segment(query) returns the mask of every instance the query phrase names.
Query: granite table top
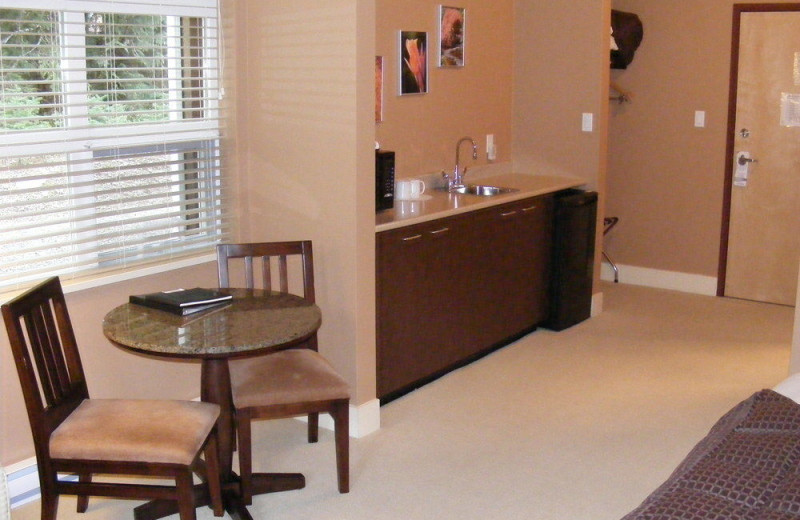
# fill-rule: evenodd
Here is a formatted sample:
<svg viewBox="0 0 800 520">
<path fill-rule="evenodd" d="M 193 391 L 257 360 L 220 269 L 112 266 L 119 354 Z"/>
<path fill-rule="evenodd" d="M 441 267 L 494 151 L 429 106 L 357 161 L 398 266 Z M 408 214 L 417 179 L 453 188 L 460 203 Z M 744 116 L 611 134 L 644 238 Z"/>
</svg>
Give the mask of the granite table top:
<svg viewBox="0 0 800 520">
<path fill-rule="evenodd" d="M 233 295 L 233 300 L 227 305 L 194 315 L 180 316 L 130 303 L 123 304 L 110 311 L 103 320 L 103 331 L 106 337 L 116 344 L 138 351 L 164 356 L 208 358 L 220 358 L 260 354 L 283 348 L 302 341 L 312 335 L 321 326 L 321 313 L 319 307 L 299 296 L 290 294 L 253 289 L 219 289 Z"/>
</svg>

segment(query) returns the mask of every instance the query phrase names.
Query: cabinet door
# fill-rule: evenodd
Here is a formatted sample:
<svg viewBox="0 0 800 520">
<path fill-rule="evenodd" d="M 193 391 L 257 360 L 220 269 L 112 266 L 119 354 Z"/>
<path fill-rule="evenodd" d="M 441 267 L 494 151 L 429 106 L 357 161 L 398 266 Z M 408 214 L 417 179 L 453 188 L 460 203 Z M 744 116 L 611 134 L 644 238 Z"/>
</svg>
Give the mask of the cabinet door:
<svg viewBox="0 0 800 520">
<path fill-rule="evenodd" d="M 529 286 L 529 290 L 521 300 L 531 314 L 527 317 L 529 325 L 537 325 L 547 319 L 549 310 L 549 301 L 548 296 L 551 271 L 554 204 L 553 196 L 543 196 L 525 201 L 519 207 L 520 213 L 518 243 L 521 259 L 525 258 L 525 264 L 519 266 L 520 276 L 524 278 Z"/>
<path fill-rule="evenodd" d="M 492 345 L 533 328 L 547 317 L 547 290 L 549 277 L 552 223 L 552 198 L 545 196 L 509 203 L 482 211 L 476 217 L 475 233 L 479 235 L 475 240 L 482 244 L 483 255 L 479 268 L 482 272 L 483 287 L 480 292 L 481 300 L 475 309 L 482 314 L 483 327 L 480 333 L 482 342 Z"/>
<path fill-rule="evenodd" d="M 464 271 L 460 250 L 460 236 L 468 226 L 469 216 L 458 216 L 380 233 L 376 236 L 377 280 L 377 348 L 378 394 L 381 398 L 445 369 L 459 360 L 457 341 L 452 333 L 459 328 L 458 312 L 454 312 L 453 305 L 458 303 L 465 288 L 461 281 Z"/>
</svg>

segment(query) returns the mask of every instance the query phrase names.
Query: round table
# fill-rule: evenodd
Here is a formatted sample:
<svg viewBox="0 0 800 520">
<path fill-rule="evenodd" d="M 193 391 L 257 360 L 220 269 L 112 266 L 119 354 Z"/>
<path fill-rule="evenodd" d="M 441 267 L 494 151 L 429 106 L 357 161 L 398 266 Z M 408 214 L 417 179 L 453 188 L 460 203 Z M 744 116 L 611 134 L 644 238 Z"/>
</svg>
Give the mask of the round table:
<svg viewBox="0 0 800 520">
<path fill-rule="evenodd" d="M 228 304 L 193 315 L 180 316 L 130 303 L 117 306 L 104 317 L 103 332 L 112 342 L 125 348 L 151 355 L 180 358 L 194 358 L 202 360 L 201 377 L 201 400 L 220 404 L 221 410 L 217 426 L 220 450 L 220 470 L 226 511 L 235 519 L 252 519 L 240 497 L 239 477 L 231 470 L 234 447 L 234 420 L 228 359 L 235 357 L 261 355 L 284 349 L 305 341 L 315 333 L 321 324 L 321 312 L 316 305 L 297 295 L 254 289 L 218 289 L 234 297 Z M 305 487 L 303 474 L 258 473 L 253 475 L 254 494 L 282 491 Z M 138 507 L 136 511 L 137 520 L 161 518 L 177 512 L 177 505 L 170 501 L 156 500 Z M 208 495 L 205 491 L 197 505 L 208 505 Z"/>
</svg>

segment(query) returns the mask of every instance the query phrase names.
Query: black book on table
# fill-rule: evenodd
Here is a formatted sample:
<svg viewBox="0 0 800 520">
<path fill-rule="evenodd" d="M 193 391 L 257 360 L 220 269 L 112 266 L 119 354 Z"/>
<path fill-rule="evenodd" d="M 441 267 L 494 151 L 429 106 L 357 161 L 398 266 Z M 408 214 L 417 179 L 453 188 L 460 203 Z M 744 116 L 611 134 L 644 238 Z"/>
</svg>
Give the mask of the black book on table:
<svg viewBox="0 0 800 520">
<path fill-rule="evenodd" d="M 130 295 L 129 302 L 136 304 L 173 313 L 179 315 L 187 315 L 213 308 L 230 302 L 232 296 L 216 290 L 201 288 L 194 288 L 160 292 L 141 295 Z"/>
</svg>

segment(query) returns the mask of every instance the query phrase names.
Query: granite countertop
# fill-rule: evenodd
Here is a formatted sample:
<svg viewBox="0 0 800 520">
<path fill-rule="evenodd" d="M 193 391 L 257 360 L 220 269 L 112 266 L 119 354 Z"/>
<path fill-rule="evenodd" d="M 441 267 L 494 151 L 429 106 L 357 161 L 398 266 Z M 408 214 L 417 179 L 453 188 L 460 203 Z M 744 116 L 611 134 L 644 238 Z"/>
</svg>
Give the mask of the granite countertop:
<svg viewBox="0 0 800 520">
<path fill-rule="evenodd" d="M 385 231 L 501 204 L 576 187 L 586 184 L 585 180 L 579 178 L 541 175 L 515 174 L 502 174 L 485 177 L 465 179 L 467 183 L 482 184 L 514 188 L 518 191 L 488 197 L 451 193 L 438 189 L 427 188 L 421 200 L 394 200 L 394 208 L 376 212 L 376 232 Z"/>
</svg>

